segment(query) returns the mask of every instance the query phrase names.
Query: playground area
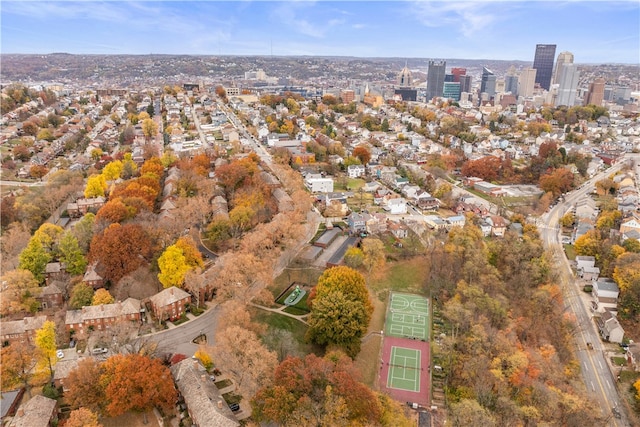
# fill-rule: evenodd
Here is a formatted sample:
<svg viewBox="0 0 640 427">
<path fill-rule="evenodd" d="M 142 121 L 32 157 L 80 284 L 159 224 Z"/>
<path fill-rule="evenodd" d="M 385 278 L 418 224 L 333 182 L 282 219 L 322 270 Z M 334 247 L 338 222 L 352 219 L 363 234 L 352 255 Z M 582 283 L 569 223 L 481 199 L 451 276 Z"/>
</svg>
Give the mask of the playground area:
<svg viewBox="0 0 640 427">
<path fill-rule="evenodd" d="M 428 340 L 430 327 L 429 316 L 429 303 L 428 299 L 422 296 L 392 292 L 390 297 L 390 301 L 388 306 L 385 324 L 385 335 L 394 337 L 424 340 Z"/>
<path fill-rule="evenodd" d="M 402 293 L 392 292 L 387 309 L 379 381 L 381 390 L 385 391 L 393 398 L 399 401 L 417 403 L 424 406 L 428 406 L 430 401 L 430 348 L 429 341 L 430 320 L 429 300 L 423 296 Z"/>
</svg>

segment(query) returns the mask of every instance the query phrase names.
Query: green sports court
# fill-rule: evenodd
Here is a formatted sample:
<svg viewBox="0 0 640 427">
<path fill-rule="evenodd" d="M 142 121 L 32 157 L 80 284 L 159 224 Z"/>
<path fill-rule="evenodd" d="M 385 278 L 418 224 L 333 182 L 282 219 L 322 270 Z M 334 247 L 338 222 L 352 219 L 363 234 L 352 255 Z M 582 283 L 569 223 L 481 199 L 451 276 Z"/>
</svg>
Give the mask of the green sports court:
<svg viewBox="0 0 640 427">
<path fill-rule="evenodd" d="M 429 332 L 430 328 L 429 315 L 429 303 L 428 299 L 422 296 L 392 292 L 390 298 L 385 325 L 385 335 L 403 338 L 425 340 L 429 340 Z"/>
<path fill-rule="evenodd" d="M 387 380 L 387 387 L 396 389 L 400 389 L 408 391 L 419 392 L 420 390 L 421 350 L 416 349 L 392 346 L 391 350 L 388 375 Z"/>
</svg>

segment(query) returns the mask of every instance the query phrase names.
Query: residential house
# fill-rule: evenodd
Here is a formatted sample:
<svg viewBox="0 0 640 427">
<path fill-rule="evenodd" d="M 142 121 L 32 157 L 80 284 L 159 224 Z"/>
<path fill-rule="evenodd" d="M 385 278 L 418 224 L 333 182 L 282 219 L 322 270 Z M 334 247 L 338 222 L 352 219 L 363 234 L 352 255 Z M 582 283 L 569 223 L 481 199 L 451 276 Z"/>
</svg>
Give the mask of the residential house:
<svg viewBox="0 0 640 427">
<path fill-rule="evenodd" d="M 592 294 L 594 304 L 596 311 L 611 311 L 616 312 L 619 293 L 619 289 L 615 281 L 609 278 L 600 278 L 593 283 Z"/>
<path fill-rule="evenodd" d="M 180 393 L 184 400 L 188 412 L 194 426 L 203 427 L 235 427 L 240 425 L 225 400 L 205 369 L 197 359 L 190 358 L 181 361 L 170 368 L 173 377 Z"/>
<path fill-rule="evenodd" d="M 387 221 L 387 215 L 379 213 L 369 214 L 369 218 L 366 222 L 366 229 L 367 233 L 372 234 L 380 234 L 386 232 L 388 228 Z"/>
<path fill-rule="evenodd" d="M 622 234 L 628 233 L 630 231 L 635 231 L 640 232 L 640 219 L 634 216 L 631 216 L 631 217 L 625 220 L 621 223 L 619 231 Z"/>
<path fill-rule="evenodd" d="M 431 228 L 436 230 L 445 229 L 447 225 L 446 221 L 439 216 L 437 215 L 425 215 L 424 218 L 425 223 Z"/>
<path fill-rule="evenodd" d="M 63 263 L 57 262 L 46 263 L 45 270 L 45 283 L 48 284 L 52 281 L 57 280 L 62 280 L 65 274 L 65 267 Z"/>
<path fill-rule="evenodd" d="M 14 416 L 21 401 L 25 392 L 25 388 L 20 388 L 15 390 L 5 391 L 0 392 L 0 425 L 4 425 L 5 418 Z"/>
<path fill-rule="evenodd" d="M 489 211 L 484 205 L 471 202 L 459 201 L 454 209 L 458 215 L 462 215 L 469 212 L 483 218 L 489 215 Z"/>
<path fill-rule="evenodd" d="M 596 218 L 598 214 L 598 210 L 595 201 L 590 197 L 585 197 L 576 202 L 575 213 L 576 219 L 587 218 L 592 220 Z"/>
<path fill-rule="evenodd" d="M 28 342 L 33 342 L 36 330 L 41 328 L 48 317 L 42 314 L 41 316 L 31 317 L 26 317 L 22 320 L 8 321 L 3 321 L 0 329 L 2 338 L 2 345 L 9 344 L 15 342 L 19 342 L 23 343 Z"/>
<path fill-rule="evenodd" d="M 378 182 L 374 181 L 365 183 L 362 189 L 362 190 L 368 193 L 374 192 L 380 188 L 380 184 Z"/>
<path fill-rule="evenodd" d="M 57 425 L 57 401 L 46 397 L 42 395 L 36 395 L 19 407 L 15 415 L 8 426 L 11 427 L 48 427 Z"/>
<path fill-rule="evenodd" d="M 487 237 L 491 235 L 492 228 L 491 224 L 488 223 L 486 219 L 481 219 L 478 225 L 479 225 L 481 231 L 484 237 Z"/>
<path fill-rule="evenodd" d="M 575 257 L 576 265 L 578 271 L 585 268 L 586 267 L 594 267 L 595 265 L 595 257 L 593 256 L 585 256 L 579 255 Z"/>
<path fill-rule="evenodd" d="M 313 193 L 328 193 L 333 192 L 334 182 L 332 178 L 327 178 L 323 177 L 319 174 L 310 174 L 305 180 L 305 184 L 309 190 Z"/>
<path fill-rule="evenodd" d="M 405 198 L 394 198 L 392 199 L 388 199 L 383 207 L 387 211 L 391 214 L 400 215 L 407 213 L 407 206 Z"/>
<path fill-rule="evenodd" d="M 312 245 L 322 248 L 327 248 L 343 231 L 338 227 L 334 228 L 328 229 L 323 232 L 323 233 Z"/>
<path fill-rule="evenodd" d="M 173 286 L 150 297 L 151 306 L 154 314 L 158 319 L 173 321 L 180 318 L 185 312 L 186 307 L 191 303 L 191 296 L 188 292 Z"/>
<path fill-rule="evenodd" d="M 366 227 L 366 223 L 369 218 L 369 214 L 363 214 L 352 212 L 347 218 L 347 225 L 348 223 L 350 233 L 355 234 L 359 234 L 367 231 Z"/>
<path fill-rule="evenodd" d="M 273 199 L 277 202 L 278 206 L 278 212 L 289 212 L 294 210 L 294 204 L 293 200 L 286 191 L 279 187 L 280 188 L 275 188 L 272 192 Z"/>
<path fill-rule="evenodd" d="M 64 295 L 59 285 L 63 286 L 62 282 L 52 282 L 51 284 L 44 287 L 41 292 L 39 296 L 36 297 L 36 299 L 40 304 L 41 309 L 57 308 L 61 307 L 64 303 Z"/>
<path fill-rule="evenodd" d="M 57 388 L 61 388 L 65 392 L 69 390 L 65 382 L 68 378 L 70 373 L 78 367 L 79 358 L 75 358 L 73 359 L 68 359 L 60 360 L 56 363 L 55 367 L 53 380 L 54 384 Z M 75 349 L 72 350 L 75 351 Z"/>
<path fill-rule="evenodd" d="M 499 237 L 503 237 L 506 231 L 507 224 L 505 219 L 500 216 L 496 215 L 492 215 L 486 218 L 486 222 L 492 227 L 491 233 L 495 236 Z"/>
<path fill-rule="evenodd" d="M 68 310 L 66 314 L 65 323 L 66 329 L 69 334 L 72 330 L 77 334 L 81 336 L 89 331 L 96 330 L 107 330 L 117 322 L 122 322 L 126 321 L 138 324 L 141 322 L 141 305 L 139 300 L 132 298 L 128 298 L 124 301 L 111 304 L 104 304 L 96 306 L 86 306 L 79 310 Z"/>
<path fill-rule="evenodd" d="M 100 288 L 104 286 L 104 279 L 96 271 L 97 263 L 92 264 L 88 265 L 82 280 L 82 282 L 96 289 Z"/>
<path fill-rule="evenodd" d="M 601 316 L 596 318 L 597 323 L 601 334 L 604 340 L 615 343 L 622 343 L 624 336 L 624 330 L 618 321 L 615 315 L 609 311 L 605 311 Z"/>
<path fill-rule="evenodd" d="M 363 165 L 349 165 L 347 168 L 347 173 L 349 178 L 358 178 L 365 175 L 366 171 L 365 166 Z"/>
<path fill-rule="evenodd" d="M 461 215 L 456 215 L 458 216 L 452 216 L 444 219 L 447 224 L 446 227 L 449 230 L 454 227 L 464 227 L 466 220 L 465 216 Z"/>
<path fill-rule="evenodd" d="M 401 222 L 389 221 L 387 227 L 389 232 L 390 231 L 396 238 L 400 239 L 404 239 L 408 237 L 408 228 L 405 224 Z"/>
</svg>

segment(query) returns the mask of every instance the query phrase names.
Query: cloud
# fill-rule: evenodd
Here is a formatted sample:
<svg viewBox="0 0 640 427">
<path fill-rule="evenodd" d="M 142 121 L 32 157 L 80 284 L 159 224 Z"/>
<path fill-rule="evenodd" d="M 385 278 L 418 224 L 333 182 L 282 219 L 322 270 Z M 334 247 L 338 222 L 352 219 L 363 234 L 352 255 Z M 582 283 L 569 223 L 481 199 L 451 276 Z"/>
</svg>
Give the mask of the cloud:
<svg viewBox="0 0 640 427">
<path fill-rule="evenodd" d="M 485 30 L 495 24 L 499 20 L 505 20 L 508 2 L 458 2 L 427 2 L 417 1 L 412 3 L 409 11 L 422 25 L 433 28 L 446 27 L 457 29 L 467 38 L 471 37 Z M 500 16 L 498 19 L 498 11 Z"/>
</svg>

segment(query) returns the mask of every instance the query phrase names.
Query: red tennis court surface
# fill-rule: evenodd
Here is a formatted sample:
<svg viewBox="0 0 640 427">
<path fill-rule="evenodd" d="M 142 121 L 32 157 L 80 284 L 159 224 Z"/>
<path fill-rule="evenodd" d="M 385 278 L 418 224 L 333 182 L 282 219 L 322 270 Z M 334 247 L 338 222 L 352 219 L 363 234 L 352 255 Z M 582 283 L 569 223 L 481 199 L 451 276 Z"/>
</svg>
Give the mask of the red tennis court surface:
<svg viewBox="0 0 640 427">
<path fill-rule="evenodd" d="M 379 380 L 381 391 L 386 392 L 394 399 L 403 402 L 414 402 L 424 406 L 430 406 L 430 347 L 428 342 L 410 339 L 385 336 L 383 346 L 381 365 Z M 391 359 L 391 353 L 392 347 L 397 347 L 418 350 L 420 351 L 420 359 L 419 391 L 408 390 L 397 388 L 392 388 L 388 382 Z"/>
</svg>

